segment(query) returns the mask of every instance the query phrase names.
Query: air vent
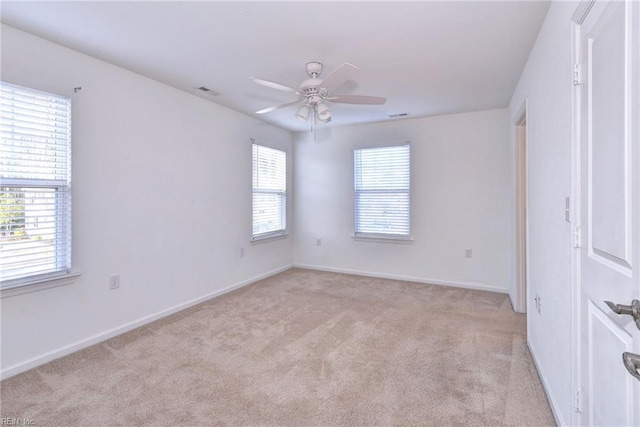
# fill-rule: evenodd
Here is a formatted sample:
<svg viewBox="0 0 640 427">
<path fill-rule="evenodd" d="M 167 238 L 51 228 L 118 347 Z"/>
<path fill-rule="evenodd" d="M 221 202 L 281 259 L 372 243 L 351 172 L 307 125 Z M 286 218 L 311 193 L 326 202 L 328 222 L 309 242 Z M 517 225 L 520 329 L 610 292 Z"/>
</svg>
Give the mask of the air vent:
<svg viewBox="0 0 640 427">
<path fill-rule="evenodd" d="M 411 114 L 407 112 L 404 113 L 392 114 L 391 113 L 388 117 L 392 118 L 405 117 L 409 116 Z"/>
<path fill-rule="evenodd" d="M 220 93 L 216 91 L 204 86 L 199 86 L 201 87 L 197 87 L 196 89 L 210 96 L 216 96 L 220 95 Z"/>
</svg>

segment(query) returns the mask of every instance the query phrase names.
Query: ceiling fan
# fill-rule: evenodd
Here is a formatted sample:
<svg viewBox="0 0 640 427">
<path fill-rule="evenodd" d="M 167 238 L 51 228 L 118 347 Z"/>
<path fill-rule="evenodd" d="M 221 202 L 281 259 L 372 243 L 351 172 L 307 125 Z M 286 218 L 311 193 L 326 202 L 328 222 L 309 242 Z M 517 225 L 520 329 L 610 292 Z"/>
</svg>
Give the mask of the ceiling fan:
<svg viewBox="0 0 640 427">
<path fill-rule="evenodd" d="M 306 121 L 311 117 L 313 122 L 326 123 L 331 121 L 332 113 L 326 102 L 351 104 L 380 105 L 386 103 L 386 98 L 373 96 L 332 94 L 332 92 L 348 80 L 352 72 L 359 68 L 349 63 L 345 63 L 333 71 L 325 79 L 320 79 L 323 69 L 323 64 L 319 62 L 308 62 L 306 66 L 306 71 L 310 78 L 303 81 L 297 89 L 275 82 L 254 77 L 248 78 L 253 82 L 264 86 L 298 95 L 300 99 L 273 106 L 257 111 L 256 114 L 263 114 L 298 104 L 302 104 L 296 113 L 296 117 L 302 121 Z"/>
</svg>

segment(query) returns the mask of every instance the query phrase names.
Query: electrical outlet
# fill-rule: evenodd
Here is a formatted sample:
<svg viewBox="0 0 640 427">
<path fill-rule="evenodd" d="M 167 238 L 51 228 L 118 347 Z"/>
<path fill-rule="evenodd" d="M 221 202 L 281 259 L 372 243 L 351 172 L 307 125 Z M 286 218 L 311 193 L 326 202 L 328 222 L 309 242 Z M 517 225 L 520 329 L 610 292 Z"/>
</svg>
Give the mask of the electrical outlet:
<svg viewBox="0 0 640 427">
<path fill-rule="evenodd" d="M 466 250 L 465 248 L 465 257 L 468 258 L 472 258 L 472 250 L 471 248 L 467 248 Z"/>
<path fill-rule="evenodd" d="M 120 275 L 118 274 L 114 275 L 111 275 L 109 278 L 109 289 L 114 290 L 114 289 L 118 289 L 120 286 Z"/>
<path fill-rule="evenodd" d="M 316 246 L 321 246 L 322 244 L 322 240 L 321 238 L 317 238 L 316 241 Z"/>
<path fill-rule="evenodd" d="M 536 311 L 538 312 L 539 315 L 541 312 L 541 299 L 539 295 L 537 293 L 534 299 L 536 307 Z"/>
<path fill-rule="evenodd" d="M 244 248 L 240 248 L 240 257 L 244 257 L 245 255 L 245 250 Z"/>
</svg>

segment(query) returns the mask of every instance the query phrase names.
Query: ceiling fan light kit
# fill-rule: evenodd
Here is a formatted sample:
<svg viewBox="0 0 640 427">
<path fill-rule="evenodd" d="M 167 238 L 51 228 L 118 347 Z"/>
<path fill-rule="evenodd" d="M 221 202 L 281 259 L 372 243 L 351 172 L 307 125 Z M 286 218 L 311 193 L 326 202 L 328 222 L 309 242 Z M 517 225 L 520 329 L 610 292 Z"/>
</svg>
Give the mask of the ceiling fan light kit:
<svg viewBox="0 0 640 427">
<path fill-rule="evenodd" d="M 316 121 L 319 123 L 324 124 L 331 122 L 331 116 L 329 116 L 329 117 L 325 119 L 320 119 L 318 117 Z"/>
<path fill-rule="evenodd" d="M 330 122 L 332 118 L 332 112 L 326 102 L 367 105 L 380 105 L 386 103 L 386 98 L 361 95 L 340 95 L 332 94 L 332 91 L 339 87 L 351 77 L 352 71 L 359 69 L 352 64 L 346 63 L 337 68 L 324 79 L 319 78 L 323 70 L 323 64 L 319 62 L 307 62 L 306 71 L 310 78 L 303 81 L 300 85 L 298 90 L 282 84 L 254 77 L 249 78 L 252 82 L 274 89 L 287 92 L 292 92 L 299 96 L 299 100 L 288 102 L 263 109 L 256 112 L 258 114 L 263 114 L 297 104 L 303 104 L 295 114 L 298 119 L 306 122 L 311 115 L 315 122 L 326 123 Z"/>
<path fill-rule="evenodd" d="M 304 105 L 299 108 L 299 109 L 296 114 L 296 117 L 300 120 L 304 122 L 308 120 L 310 113 L 310 108 L 308 105 Z"/>
<path fill-rule="evenodd" d="M 326 104 L 320 103 L 316 106 L 316 111 L 318 120 L 321 121 L 327 121 L 331 119 L 332 114 L 329 108 Z"/>
</svg>

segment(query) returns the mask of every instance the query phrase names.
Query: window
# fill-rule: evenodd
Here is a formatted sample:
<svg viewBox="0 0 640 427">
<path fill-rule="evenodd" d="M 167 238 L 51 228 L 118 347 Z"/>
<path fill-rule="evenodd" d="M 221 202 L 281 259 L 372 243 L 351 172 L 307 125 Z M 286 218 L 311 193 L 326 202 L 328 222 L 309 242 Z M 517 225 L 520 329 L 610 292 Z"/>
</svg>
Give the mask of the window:
<svg viewBox="0 0 640 427">
<path fill-rule="evenodd" d="M 70 171 L 71 101 L 67 98 L 21 87 L 1 82 L 0 87 L 0 160 L 1 172 L 0 195 L 0 282 L 3 289 L 47 279 L 69 272 L 71 264 Z"/>
<path fill-rule="evenodd" d="M 252 238 L 255 240 L 282 235 L 286 232 L 286 152 L 259 145 L 253 143 L 253 229 Z"/>
<path fill-rule="evenodd" d="M 355 217 L 355 237 L 372 237 L 404 239 L 409 239 L 410 231 L 410 149 L 409 145 L 358 149 L 354 149 Z"/>
</svg>

